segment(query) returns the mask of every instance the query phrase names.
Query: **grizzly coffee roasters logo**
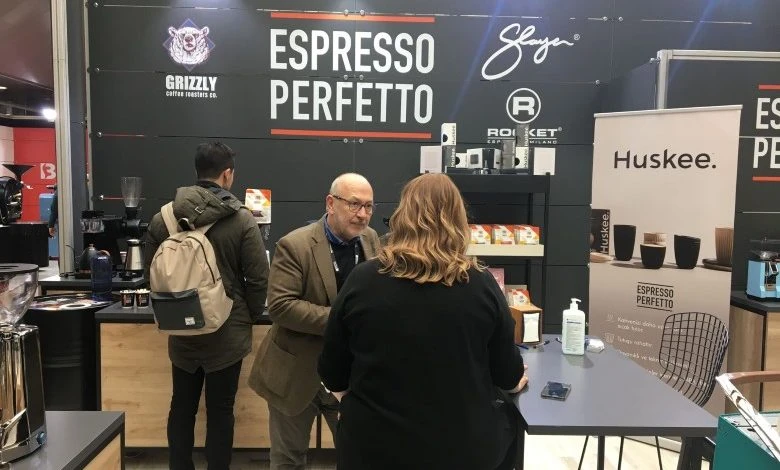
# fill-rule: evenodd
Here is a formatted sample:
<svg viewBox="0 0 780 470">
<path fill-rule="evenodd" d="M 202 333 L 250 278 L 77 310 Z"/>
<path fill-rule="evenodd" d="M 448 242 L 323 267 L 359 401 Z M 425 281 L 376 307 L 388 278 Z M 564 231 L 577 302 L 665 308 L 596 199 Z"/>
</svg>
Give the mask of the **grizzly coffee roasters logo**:
<svg viewBox="0 0 780 470">
<path fill-rule="evenodd" d="M 164 41 L 163 46 L 168 52 L 171 59 L 176 63 L 182 65 L 188 72 L 207 60 L 215 46 L 214 42 L 208 37 L 210 30 L 207 25 L 201 28 L 188 18 L 180 27 L 168 27 L 168 38 Z M 216 98 L 216 84 L 218 77 L 212 76 L 177 75 L 170 74 L 165 76 L 165 97 L 184 98 Z"/>
<path fill-rule="evenodd" d="M 163 44 L 173 61 L 185 67 L 188 71 L 192 71 L 194 67 L 206 61 L 215 45 L 208 36 L 210 27 L 206 26 L 200 29 L 192 20 L 188 19 L 179 28 L 171 27 L 168 28 L 168 37 Z"/>
</svg>

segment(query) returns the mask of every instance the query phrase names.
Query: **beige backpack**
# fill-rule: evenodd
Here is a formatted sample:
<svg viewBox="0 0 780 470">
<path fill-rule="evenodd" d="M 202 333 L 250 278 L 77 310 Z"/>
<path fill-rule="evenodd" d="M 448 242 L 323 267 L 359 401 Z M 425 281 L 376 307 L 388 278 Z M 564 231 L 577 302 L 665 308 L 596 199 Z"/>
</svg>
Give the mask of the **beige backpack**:
<svg viewBox="0 0 780 470">
<path fill-rule="evenodd" d="M 156 322 L 162 332 L 172 335 L 201 335 L 215 332 L 221 327 L 231 313 L 233 302 L 226 294 L 212 245 L 206 236 L 207 231 L 215 224 L 183 230 L 173 214 L 173 203 L 169 203 L 161 208 L 161 214 L 170 236 L 159 246 L 151 262 L 150 275 L 151 299 Z M 182 223 L 189 224 L 187 220 L 182 218 Z"/>
</svg>

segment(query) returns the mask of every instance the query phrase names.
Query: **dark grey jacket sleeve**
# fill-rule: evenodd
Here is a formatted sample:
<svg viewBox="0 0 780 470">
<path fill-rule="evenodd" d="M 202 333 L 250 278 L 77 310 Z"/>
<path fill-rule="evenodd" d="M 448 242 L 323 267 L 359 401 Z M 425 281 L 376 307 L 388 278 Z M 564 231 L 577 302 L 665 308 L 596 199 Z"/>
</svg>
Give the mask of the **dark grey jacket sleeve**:
<svg viewBox="0 0 780 470">
<path fill-rule="evenodd" d="M 250 315 L 253 321 L 257 321 L 264 312 L 268 285 L 269 267 L 266 250 L 261 233 L 253 217 L 246 211 L 242 210 L 242 216 L 244 220 L 240 251 L 242 270 L 243 271 L 247 304 L 250 310 Z"/>
</svg>

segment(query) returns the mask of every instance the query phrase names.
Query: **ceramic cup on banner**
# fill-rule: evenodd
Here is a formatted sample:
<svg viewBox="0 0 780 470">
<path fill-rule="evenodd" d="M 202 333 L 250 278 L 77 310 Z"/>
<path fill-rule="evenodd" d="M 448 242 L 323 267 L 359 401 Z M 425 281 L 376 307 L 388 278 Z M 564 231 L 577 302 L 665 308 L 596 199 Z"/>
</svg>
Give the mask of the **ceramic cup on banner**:
<svg viewBox="0 0 780 470">
<path fill-rule="evenodd" d="M 636 225 L 631 225 L 615 224 L 613 227 L 613 238 L 615 257 L 617 260 L 624 261 L 628 261 L 632 259 L 636 233 Z"/>
<path fill-rule="evenodd" d="M 693 269 L 697 263 L 700 250 L 700 246 L 701 242 L 700 238 L 682 235 L 674 235 L 674 248 L 675 262 L 680 269 Z"/>
<path fill-rule="evenodd" d="M 725 266 L 732 266 L 732 255 L 734 232 L 733 227 L 720 227 L 715 229 L 715 233 L 716 257 L 718 265 Z"/>
<path fill-rule="evenodd" d="M 666 246 L 662 245 L 644 243 L 640 245 L 640 250 L 642 262 L 645 268 L 652 269 L 657 269 L 661 268 L 664 262 L 666 250 Z"/>
<path fill-rule="evenodd" d="M 666 234 L 658 232 L 644 232 L 644 243 L 649 244 L 662 245 L 666 246 Z"/>
</svg>

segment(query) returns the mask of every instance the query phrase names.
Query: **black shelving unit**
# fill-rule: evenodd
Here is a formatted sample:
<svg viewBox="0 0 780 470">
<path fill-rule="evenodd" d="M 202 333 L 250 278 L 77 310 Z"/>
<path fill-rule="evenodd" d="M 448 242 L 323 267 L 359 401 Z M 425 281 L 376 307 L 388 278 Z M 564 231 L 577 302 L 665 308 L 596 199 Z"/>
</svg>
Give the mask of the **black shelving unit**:
<svg viewBox="0 0 780 470">
<path fill-rule="evenodd" d="M 537 254 L 523 255 L 521 249 L 518 250 L 519 254 L 508 255 L 515 259 L 524 259 L 526 263 L 526 280 L 530 283 L 531 278 L 530 267 L 530 260 L 541 257 L 541 285 L 539 289 L 541 301 L 533 303 L 544 310 L 546 302 L 547 262 L 547 243 L 549 232 L 550 182 L 550 175 L 529 175 L 525 174 L 511 175 L 491 175 L 447 174 L 459 189 L 466 203 L 501 204 L 525 202 L 527 206 L 527 217 L 525 223 L 532 224 L 532 214 L 535 195 L 544 195 L 543 212 L 543 221 L 540 225 L 540 242 L 543 247 L 542 255 Z M 476 253 L 477 256 L 508 256 L 503 254 Z M 469 223 L 481 223 L 476 220 Z"/>
</svg>

